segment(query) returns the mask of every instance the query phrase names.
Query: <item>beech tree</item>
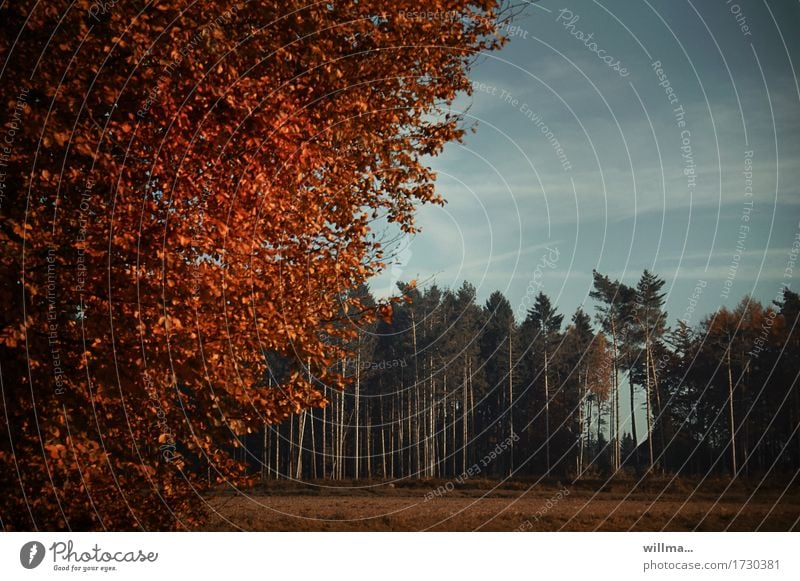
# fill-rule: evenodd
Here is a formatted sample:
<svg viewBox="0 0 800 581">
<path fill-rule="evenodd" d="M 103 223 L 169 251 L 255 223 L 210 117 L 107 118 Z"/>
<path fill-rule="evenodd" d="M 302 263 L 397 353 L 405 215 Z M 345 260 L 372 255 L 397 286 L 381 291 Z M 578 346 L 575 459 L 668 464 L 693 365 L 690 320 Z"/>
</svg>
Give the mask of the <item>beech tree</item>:
<svg viewBox="0 0 800 581">
<path fill-rule="evenodd" d="M 0 225 L 3 312 L 0 335 L 3 386 L 0 455 L 0 514 L 5 529 L 141 529 L 193 527 L 203 506 L 197 495 L 210 484 L 241 481 L 244 472 L 227 447 L 240 447 L 246 434 L 327 402 L 321 386 L 345 387 L 349 379 L 332 363 L 345 358 L 356 329 L 340 320 L 374 316 L 375 311 L 350 292 L 383 267 L 380 242 L 370 230 L 377 219 L 413 233 L 416 205 L 441 202 L 433 187 L 434 174 L 421 160 L 463 135 L 460 118 L 442 112 L 460 91 L 471 91 L 467 71 L 476 54 L 504 44 L 496 30 L 501 8 L 495 0 L 461 0 L 427 3 L 426 11 L 448 10 L 452 18 L 411 18 L 418 3 L 365 1 L 340 3 L 198 1 L 99 3 L 17 1 L 2 8 L 3 86 L 25 104 L 13 146 Z M 281 370 L 269 366 L 270 355 L 281 359 Z"/>
</svg>

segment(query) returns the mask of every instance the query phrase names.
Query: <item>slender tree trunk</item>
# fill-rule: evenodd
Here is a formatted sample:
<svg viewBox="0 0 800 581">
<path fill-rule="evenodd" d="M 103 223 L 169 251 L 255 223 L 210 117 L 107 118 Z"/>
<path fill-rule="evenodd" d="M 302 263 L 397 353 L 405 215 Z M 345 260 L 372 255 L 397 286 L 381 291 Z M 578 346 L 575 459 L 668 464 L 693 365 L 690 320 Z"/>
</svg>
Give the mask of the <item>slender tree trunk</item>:
<svg viewBox="0 0 800 581">
<path fill-rule="evenodd" d="M 405 469 L 405 474 L 409 476 L 414 468 L 413 455 L 413 444 L 412 440 L 413 436 L 413 421 L 412 406 L 413 394 L 411 390 L 407 390 L 406 397 L 407 395 L 407 421 L 406 440 L 404 445 L 404 449 L 407 450 L 407 463 Z M 416 476 L 419 477 L 418 471 Z"/>
<path fill-rule="evenodd" d="M 457 395 L 455 391 L 451 397 L 450 407 L 451 413 L 450 417 L 451 423 L 451 454 L 452 458 L 451 463 L 451 473 L 454 477 L 458 473 L 457 464 L 457 452 L 458 448 L 457 437 Z"/>
<path fill-rule="evenodd" d="M 472 358 L 469 358 L 469 381 L 470 385 L 469 398 L 469 424 L 474 430 L 475 426 L 475 413 L 474 390 L 474 380 Z M 467 463 L 471 462 L 472 456 L 470 453 Z M 471 442 L 471 434 L 468 434 L 469 438 Z M 470 451 L 471 447 L 467 449 Z M 473 454 L 474 450 L 472 450 Z"/>
<path fill-rule="evenodd" d="M 549 405 L 549 389 L 548 354 L 547 349 L 545 346 L 544 355 L 544 372 L 545 394 L 545 415 L 546 431 L 545 429 L 546 437 L 545 447 L 546 453 L 546 476 L 549 476 L 551 471 L 550 452 L 550 428 Z"/>
<path fill-rule="evenodd" d="M 289 464 L 287 474 L 287 478 L 292 478 L 295 473 L 295 454 L 294 431 L 294 414 L 290 418 L 289 441 L 288 451 L 289 453 Z"/>
<path fill-rule="evenodd" d="M 587 400 L 586 427 L 586 444 L 588 449 L 591 450 L 591 432 L 592 426 L 593 402 L 594 401 L 587 396 Z M 586 471 L 587 465 L 586 458 L 584 454 L 581 465 L 581 475 Z M 588 388 L 587 393 L 588 395 Z"/>
<path fill-rule="evenodd" d="M 578 369 L 578 386 L 579 391 L 578 396 L 578 436 L 579 440 L 578 451 L 576 457 L 576 476 L 581 477 L 583 470 L 583 461 L 585 441 L 585 422 L 586 392 L 585 379 L 586 373 Z M 583 374 L 583 381 L 581 377 Z"/>
<path fill-rule="evenodd" d="M 732 476 L 735 478 L 737 474 L 737 463 L 736 452 L 735 431 L 734 400 L 734 396 L 732 376 L 731 355 L 731 346 L 729 341 L 727 353 L 727 366 L 729 389 L 729 408 L 730 430 L 730 438 L 732 469 Z"/>
<path fill-rule="evenodd" d="M 629 369 L 628 376 L 630 396 L 630 403 L 631 425 L 632 437 L 634 444 L 634 463 L 638 468 L 639 462 L 638 443 L 638 439 L 635 410 L 635 388 L 633 380 L 633 370 L 632 365 Z"/>
<path fill-rule="evenodd" d="M 509 351 L 508 356 L 508 411 L 509 437 L 513 437 L 514 432 L 513 413 L 514 398 L 513 397 L 513 386 L 512 343 L 512 329 L 509 325 L 508 338 L 508 347 Z M 509 447 L 509 465 L 508 476 L 511 477 L 514 470 L 514 454 L 513 441 Z"/>
<path fill-rule="evenodd" d="M 355 448 L 354 457 L 354 477 L 357 481 L 360 477 L 360 391 L 361 369 L 361 336 L 359 331 L 358 337 L 357 350 L 355 396 L 354 404 L 355 408 L 355 425 L 354 444 Z"/>
<path fill-rule="evenodd" d="M 381 429 L 380 433 L 381 443 L 382 461 L 381 459 L 383 479 L 386 480 L 387 478 L 387 470 L 385 432 L 385 426 L 383 397 L 381 395 L 380 400 L 380 415 Z"/>
<path fill-rule="evenodd" d="M 365 416 L 365 453 L 367 464 L 366 478 L 371 479 L 372 477 L 372 432 L 371 409 L 368 400 L 365 404 L 366 411 Z"/>
<path fill-rule="evenodd" d="M 412 437 L 414 437 L 416 477 L 420 478 L 422 472 L 420 446 L 420 420 L 419 413 L 420 409 L 419 390 L 418 356 L 416 330 L 416 325 L 415 321 L 414 310 L 411 310 L 412 332 L 412 347 L 414 354 L 414 392 L 415 402 L 414 425 L 414 432 Z"/>
<path fill-rule="evenodd" d="M 302 474 L 303 470 L 303 463 L 304 441 L 305 428 L 307 415 L 307 411 L 305 410 L 300 413 L 298 420 L 298 438 L 297 455 L 295 479 L 300 480 L 303 476 Z"/>
<path fill-rule="evenodd" d="M 648 444 L 649 462 L 649 467 L 648 471 L 652 473 L 654 466 L 653 437 L 652 422 L 651 389 L 652 387 L 650 365 L 650 352 L 649 345 L 646 344 L 645 348 L 646 352 L 646 399 L 647 431 Z"/>
<path fill-rule="evenodd" d="M 395 476 L 395 437 L 398 437 L 398 449 L 402 441 L 402 431 L 403 425 L 402 421 L 398 421 L 396 412 L 397 404 L 396 398 L 392 396 L 392 417 L 391 424 L 392 428 L 390 431 L 390 452 L 391 472 L 391 476 L 394 480 Z M 395 430 L 395 424 L 399 427 Z M 398 433 L 395 435 L 395 431 Z"/>
<path fill-rule="evenodd" d="M 461 445 L 462 463 L 462 473 L 466 472 L 467 468 L 468 423 L 468 404 L 468 361 L 465 356 L 464 367 L 464 376 L 462 398 L 462 441 Z M 798 447 L 800 451 L 800 443 Z"/>
<path fill-rule="evenodd" d="M 431 388 L 431 394 L 428 414 L 429 418 L 428 425 L 429 431 L 426 437 L 426 442 L 429 442 L 428 446 L 429 464 L 428 475 L 432 477 L 437 476 L 435 473 L 436 466 L 438 465 L 438 459 L 436 455 L 437 441 L 436 419 L 435 412 L 436 408 L 435 395 L 435 385 L 431 376 L 429 380 Z"/>
<path fill-rule="evenodd" d="M 613 408 L 613 423 L 614 437 L 610 438 L 613 445 L 613 466 L 616 473 L 620 468 L 620 452 L 621 448 L 620 435 L 620 416 L 619 393 L 618 362 L 618 346 L 615 320 L 612 318 L 611 324 L 612 330 L 613 355 L 612 366 L 613 380 L 612 378 L 613 392 L 612 406 Z"/>
<path fill-rule="evenodd" d="M 274 458 L 275 460 L 274 464 L 275 470 L 275 478 L 279 479 L 282 473 L 280 469 L 281 468 L 280 455 L 280 445 L 281 439 L 280 428 L 280 424 L 276 424 L 275 431 L 275 454 Z"/>
<path fill-rule="evenodd" d="M 433 378 L 433 369 L 432 352 L 428 358 L 428 383 L 429 393 L 428 397 L 424 391 L 423 395 L 423 401 L 429 397 L 430 401 L 428 405 L 423 404 L 423 408 L 427 410 L 425 415 L 426 419 L 426 424 L 424 433 L 426 469 L 426 475 L 430 477 L 435 477 L 435 453 L 436 433 L 434 428 L 435 418 L 434 412 L 436 405 L 436 393 L 435 384 Z"/>
<path fill-rule="evenodd" d="M 322 410 L 322 423 L 321 427 L 322 437 L 322 478 L 325 479 L 327 478 L 327 463 L 329 455 L 327 445 L 327 434 L 326 430 L 327 422 L 327 411 L 328 405 L 325 405 Z"/>
<path fill-rule="evenodd" d="M 402 413 L 403 407 L 402 397 L 404 385 L 404 381 L 401 380 L 401 390 L 396 398 L 392 398 L 392 417 L 393 415 L 392 425 L 393 429 L 391 434 L 392 460 L 392 477 L 394 478 L 396 474 L 395 469 L 395 453 L 399 454 L 396 460 L 400 470 L 400 474 L 405 475 L 405 468 L 403 451 L 404 433 L 404 423 L 398 413 L 398 408 Z M 395 439 L 394 428 L 396 422 L 398 426 L 396 437 L 397 444 L 395 448 Z"/>
<path fill-rule="evenodd" d="M 339 393 L 339 398 L 340 402 L 339 409 L 339 420 L 337 423 L 337 452 L 338 458 L 337 465 L 338 479 L 341 480 L 345 478 L 345 449 L 344 445 L 345 425 L 345 398 L 343 393 Z"/>
<path fill-rule="evenodd" d="M 312 451 L 311 449 L 312 467 L 312 475 L 314 480 L 318 479 L 317 453 L 315 429 L 314 427 L 315 421 L 313 411 L 311 408 L 310 413 L 310 421 L 311 441 Z"/>
<path fill-rule="evenodd" d="M 655 395 L 654 423 L 653 432 L 655 433 L 657 425 L 660 442 L 660 452 L 659 457 L 663 459 L 660 463 L 662 474 L 664 471 L 664 463 L 666 447 L 666 443 L 664 431 L 664 422 L 663 409 L 661 404 L 659 384 L 656 366 L 651 352 L 650 360 L 652 371 L 652 388 Z"/>
<path fill-rule="evenodd" d="M 444 415 L 442 426 L 442 452 L 439 458 L 439 473 L 444 475 L 447 471 L 447 422 L 448 418 L 447 407 L 447 367 L 444 368 L 442 379 L 442 390 L 444 395 L 442 397 L 441 408 Z"/>
<path fill-rule="evenodd" d="M 597 436 L 594 437 L 597 443 L 597 452 L 595 455 L 596 458 L 600 456 L 603 452 L 600 448 L 600 429 L 603 422 L 601 420 L 603 416 L 603 403 L 598 397 L 597 402 Z"/>
</svg>

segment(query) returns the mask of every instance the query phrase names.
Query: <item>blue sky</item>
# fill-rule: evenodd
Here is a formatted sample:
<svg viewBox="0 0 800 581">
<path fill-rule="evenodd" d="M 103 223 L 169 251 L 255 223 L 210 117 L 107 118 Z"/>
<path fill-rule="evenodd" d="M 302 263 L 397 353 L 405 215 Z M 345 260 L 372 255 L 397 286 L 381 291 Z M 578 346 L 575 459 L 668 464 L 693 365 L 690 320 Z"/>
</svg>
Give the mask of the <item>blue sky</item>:
<svg viewBox="0 0 800 581">
<path fill-rule="evenodd" d="M 786 277 L 790 248 L 800 229 L 800 91 L 796 75 L 800 66 L 800 4 L 796 2 L 587 1 L 564 3 L 545 0 L 527 7 L 511 31 L 511 42 L 504 50 L 480 58 L 471 74 L 477 91 L 454 104 L 478 129 L 429 163 L 439 174 L 437 189 L 449 201 L 445 207 L 422 207 L 418 220 L 424 231 L 396 247 L 395 264 L 371 284 L 377 294 L 385 294 L 395 280 L 416 279 L 449 287 L 467 280 L 476 285 L 481 302 L 494 290 L 501 290 L 520 314 L 530 288 L 548 293 L 568 318 L 580 304 L 589 309 L 592 268 L 633 284 L 646 267 L 665 277 L 670 323 L 685 315 L 698 280 L 705 282 L 692 323 L 722 305 L 734 306 L 746 292 L 771 302 L 783 282 L 800 289 L 800 267 Z M 552 259 L 536 271 L 544 255 Z M 665 78 L 673 91 L 670 103 Z"/>
</svg>

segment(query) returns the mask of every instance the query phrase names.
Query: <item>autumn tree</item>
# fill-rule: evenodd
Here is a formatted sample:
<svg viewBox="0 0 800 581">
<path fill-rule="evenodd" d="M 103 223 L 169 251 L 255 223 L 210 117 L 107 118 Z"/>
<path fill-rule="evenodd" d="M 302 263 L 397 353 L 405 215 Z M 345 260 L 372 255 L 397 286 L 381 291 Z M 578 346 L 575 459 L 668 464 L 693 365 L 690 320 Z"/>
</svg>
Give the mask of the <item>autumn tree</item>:
<svg viewBox="0 0 800 581">
<path fill-rule="evenodd" d="M 200 1 L 120 2 L 99 11 L 97 3 L 56 1 L 44 3 L 25 1 L 3 5 L 1 23 L 7 115 L 22 101 L 23 118 L 11 151 L 0 225 L 3 312 L 0 336 L 3 388 L 0 515 L 5 529 L 138 529 L 194 527 L 202 504 L 195 496 L 210 484 L 241 479 L 241 466 L 228 451 L 254 430 L 326 402 L 322 386 L 343 387 L 348 381 L 332 362 L 343 359 L 358 327 L 340 322 L 370 316 L 374 310 L 349 292 L 382 268 L 380 243 L 370 229 L 380 219 L 411 233 L 416 205 L 440 201 L 433 188 L 434 173 L 422 161 L 462 135 L 461 119 L 443 112 L 460 91 L 470 92 L 467 70 L 478 52 L 498 48 L 504 41 L 495 33 L 501 9 L 494 0 L 460 0 L 426 4 L 431 14 L 446 9 L 452 18 L 413 19 L 418 3 L 365 1 L 338 3 Z M 281 370 L 270 368 L 268 355 L 281 361 Z"/>
<path fill-rule="evenodd" d="M 594 338 L 587 354 L 587 387 L 589 402 L 588 418 L 591 420 L 593 413 L 593 404 L 596 409 L 595 424 L 594 454 L 589 463 L 609 464 L 605 459 L 607 443 L 602 431 L 603 423 L 610 426 L 610 421 L 604 422 L 603 417 L 603 407 L 610 404 L 612 390 L 614 383 L 614 379 L 612 375 L 614 368 L 614 359 L 613 352 L 604 333 L 600 331 Z M 591 440 L 592 427 L 590 423 L 586 429 Z"/>
</svg>

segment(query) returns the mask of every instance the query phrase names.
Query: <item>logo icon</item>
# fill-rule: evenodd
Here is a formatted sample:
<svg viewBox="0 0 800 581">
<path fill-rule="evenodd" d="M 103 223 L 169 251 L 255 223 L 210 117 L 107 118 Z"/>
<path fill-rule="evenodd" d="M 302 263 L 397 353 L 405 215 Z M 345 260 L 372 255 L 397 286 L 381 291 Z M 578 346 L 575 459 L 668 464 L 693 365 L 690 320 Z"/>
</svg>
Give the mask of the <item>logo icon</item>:
<svg viewBox="0 0 800 581">
<path fill-rule="evenodd" d="M 27 569 L 33 569 L 39 566 L 45 557 L 45 548 L 43 544 L 37 541 L 31 541 L 23 545 L 20 552 L 20 561 L 23 567 Z"/>
</svg>

